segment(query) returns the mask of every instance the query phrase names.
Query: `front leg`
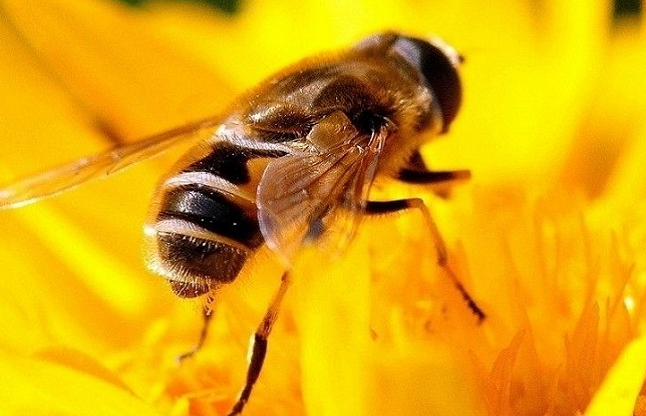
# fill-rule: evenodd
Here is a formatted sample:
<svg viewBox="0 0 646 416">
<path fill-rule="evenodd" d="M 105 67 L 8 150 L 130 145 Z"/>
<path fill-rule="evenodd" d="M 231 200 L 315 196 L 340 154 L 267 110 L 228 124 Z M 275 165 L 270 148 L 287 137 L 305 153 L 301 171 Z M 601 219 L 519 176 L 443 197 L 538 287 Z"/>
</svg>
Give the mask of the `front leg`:
<svg viewBox="0 0 646 416">
<path fill-rule="evenodd" d="M 437 171 L 418 171 L 407 168 L 403 168 L 398 173 L 397 179 L 407 183 L 416 184 L 435 184 L 469 179 L 471 176 L 470 170 Z"/>
<path fill-rule="evenodd" d="M 484 311 L 479 307 L 451 269 L 448 264 L 448 257 L 446 247 L 438 228 L 430 213 L 428 208 L 420 198 L 411 198 L 388 201 L 366 201 L 364 209 L 366 214 L 371 215 L 389 214 L 398 212 L 409 209 L 416 209 L 421 212 L 427 225 L 431 232 L 436 254 L 437 264 L 444 269 L 474 315 L 478 318 L 478 322 L 482 322 L 486 317 Z"/>
<path fill-rule="evenodd" d="M 457 181 L 470 179 L 471 175 L 470 170 L 436 171 L 429 170 L 424 162 L 418 150 L 411 155 L 408 161 L 407 165 L 398 172 L 397 179 L 410 184 L 421 184 L 438 185 L 433 190 L 436 195 L 444 198 L 448 196 L 451 184 Z"/>
</svg>

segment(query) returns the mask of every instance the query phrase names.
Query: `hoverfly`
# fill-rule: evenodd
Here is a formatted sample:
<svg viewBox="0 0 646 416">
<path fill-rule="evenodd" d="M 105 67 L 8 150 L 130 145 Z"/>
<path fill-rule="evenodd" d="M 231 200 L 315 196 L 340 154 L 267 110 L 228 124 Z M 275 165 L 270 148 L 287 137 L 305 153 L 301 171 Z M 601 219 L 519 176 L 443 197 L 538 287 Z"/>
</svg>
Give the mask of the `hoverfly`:
<svg viewBox="0 0 646 416">
<path fill-rule="evenodd" d="M 449 270 L 443 242 L 425 204 L 418 198 L 374 202 L 367 197 L 375 176 L 384 175 L 414 184 L 438 184 L 469 178 L 469 170 L 429 171 L 418 150 L 430 137 L 447 132 L 461 105 L 461 84 L 457 69 L 463 59 L 455 50 L 438 39 L 426 40 L 388 32 L 365 38 L 346 51 L 301 62 L 273 76 L 234 102 L 224 118 L 206 119 L 27 178 L 0 189 L 0 208 L 19 206 L 72 187 L 93 178 L 108 175 L 193 137 L 194 133 L 208 129 L 211 137 L 197 143 L 159 184 L 144 232 L 151 252 L 150 268 L 167 279 L 173 291 L 181 297 L 212 296 L 220 287 L 234 281 L 244 265 L 264 243 L 287 265 L 279 287 L 253 337 L 246 383 L 229 415 L 240 414 L 260 373 L 267 350 L 267 340 L 290 282 L 289 264 L 304 244 L 325 244 L 331 253 L 341 251 L 353 236 L 362 215 L 385 214 L 416 208 L 424 214 L 434 239 L 439 265 L 446 269 L 474 313 L 482 320 L 485 316 Z M 209 314 L 206 318 L 198 347 L 204 342 Z"/>
</svg>

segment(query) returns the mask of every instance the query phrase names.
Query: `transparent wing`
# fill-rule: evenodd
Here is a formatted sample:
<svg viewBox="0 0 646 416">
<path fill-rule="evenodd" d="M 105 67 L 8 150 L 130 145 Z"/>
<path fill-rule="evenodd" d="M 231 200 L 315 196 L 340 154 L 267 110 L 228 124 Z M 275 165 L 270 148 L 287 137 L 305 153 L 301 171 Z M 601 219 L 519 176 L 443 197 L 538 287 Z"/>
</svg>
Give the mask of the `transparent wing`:
<svg viewBox="0 0 646 416">
<path fill-rule="evenodd" d="M 18 180 L 12 183 L 0 187 L 0 209 L 13 208 L 28 204 L 45 197 L 51 196 L 72 188 L 87 181 L 107 176 L 118 172 L 137 162 L 154 156 L 180 143 L 199 137 L 198 133 L 203 132 L 219 124 L 217 118 L 210 118 L 189 124 L 131 143 L 116 147 L 107 151 L 86 157 Z"/>
<path fill-rule="evenodd" d="M 259 184 L 257 202 L 260 228 L 268 246 L 282 257 L 287 265 L 303 244 L 316 242 L 317 247 L 332 257 L 342 252 L 354 235 L 363 210 L 363 205 L 374 177 L 384 135 L 376 135 L 369 139 L 349 136 L 337 138 L 338 144 L 322 154 L 301 153 L 284 156 L 269 163 Z M 356 136 L 356 132 L 345 133 Z"/>
</svg>

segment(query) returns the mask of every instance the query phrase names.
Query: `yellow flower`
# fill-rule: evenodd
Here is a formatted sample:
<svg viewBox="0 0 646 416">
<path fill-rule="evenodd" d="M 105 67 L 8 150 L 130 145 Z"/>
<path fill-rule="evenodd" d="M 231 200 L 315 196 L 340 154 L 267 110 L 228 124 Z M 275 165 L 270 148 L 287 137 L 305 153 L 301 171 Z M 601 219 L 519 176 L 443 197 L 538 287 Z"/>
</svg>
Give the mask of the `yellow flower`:
<svg viewBox="0 0 646 416">
<path fill-rule="evenodd" d="M 448 2 L 360 1 L 349 4 L 321 1 L 276 2 L 259 0 L 244 2 L 241 14 L 232 18 L 194 4 L 154 2 L 135 10 L 108 0 L 24 2 L 0 1 L 0 79 L 4 88 L 0 101 L 1 179 L 6 180 L 222 111 L 238 93 L 289 63 L 319 51 L 345 47 L 367 33 L 392 28 L 416 35 L 439 34 L 465 54 L 465 104 L 449 135 L 424 147 L 424 156 L 438 169 L 471 168 L 472 183 L 457 186 L 449 200 L 436 199 L 427 190 L 388 183 L 374 190 L 379 197 L 392 198 L 412 193 L 426 198 L 450 251 L 450 266 L 488 317 L 480 324 L 447 276 L 435 263 L 432 240 L 423 219 L 414 212 L 366 221 L 344 257 L 332 263 L 306 251 L 294 270 L 295 281 L 270 339 L 267 362 L 244 415 L 297 415 L 646 415 L 645 381 L 646 237 L 646 142 L 643 28 L 629 20 L 612 25 L 608 1 L 487 2 L 485 6 L 458 0 Z M 208 343 L 200 353 L 178 366 L 175 358 L 193 345 L 200 330 L 200 305 L 180 300 L 143 266 L 140 231 L 154 184 L 178 151 L 125 171 L 125 173 L 25 208 L 0 212 L 0 317 L 0 414 L 220 415 L 228 412 L 245 378 L 245 347 L 282 274 L 265 249 L 233 288 L 220 293 Z"/>
</svg>

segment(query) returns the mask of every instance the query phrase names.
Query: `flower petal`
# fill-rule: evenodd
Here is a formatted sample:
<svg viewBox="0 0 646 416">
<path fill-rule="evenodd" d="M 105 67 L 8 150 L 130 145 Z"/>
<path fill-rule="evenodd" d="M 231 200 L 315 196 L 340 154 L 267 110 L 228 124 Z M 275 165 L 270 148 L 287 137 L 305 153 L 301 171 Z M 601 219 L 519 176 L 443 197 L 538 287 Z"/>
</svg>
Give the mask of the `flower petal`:
<svg viewBox="0 0 646 416">
<path fill-rule="evenodd" d="M 108 416 L 159 416 L 156 411 L 128 391 L 103 377 L 96 377 L 95 371 L 85 372 L 88 366 L 84 365 L 77 366 L 69 363 L 56 362 L 23 357 L 8 353 L 3 350 L 0 354 L 0 383 L 3 387 L 0 391 L 0 403 L 2 403 L 2 413 L 6 415 L 74 415 L 83 416 L 87 415 Z M 94 364 L 88 367 L 99 367 Z"/>
<path fill-rule="evenodd" d="M 585 416 L 604 416 L 610 414 L 618 416 L 632 416 L 637 397 L 646 379 L 646 337 L 642 336 L 629 343 L 611 369 L 585 412 Z"/>
<path fill-rule="evenodd" d="M 183 50 L 170 46 L 156 35 L 157 28 L 148 26 L 147 13 L 137 13 L 131 8 L 110 1 L 72 2 L 59 0 L 52 2 L 33 4 L 12 1 L 5 2 L 6 16 L 52 79 L 65 86 L 76 100 L 80 110 L 106 130 L 121 138 L 135 138 L 143 134 L 151 134 L 163 129 L 171 128 L 191 120 L 214 115 L 224 107 L 226 100 L 212 99 L 214 93 L 227 98 L 231 94 L 227 85 L 221 82 L 212 70 Z"/>
</svg>

